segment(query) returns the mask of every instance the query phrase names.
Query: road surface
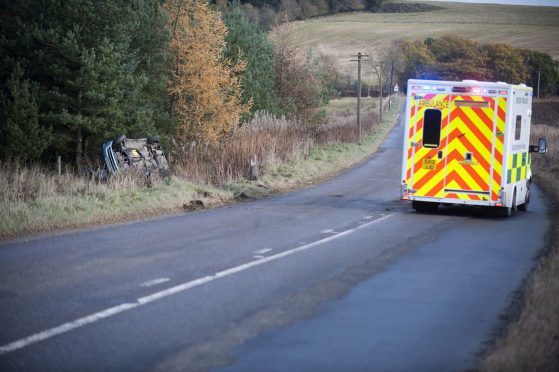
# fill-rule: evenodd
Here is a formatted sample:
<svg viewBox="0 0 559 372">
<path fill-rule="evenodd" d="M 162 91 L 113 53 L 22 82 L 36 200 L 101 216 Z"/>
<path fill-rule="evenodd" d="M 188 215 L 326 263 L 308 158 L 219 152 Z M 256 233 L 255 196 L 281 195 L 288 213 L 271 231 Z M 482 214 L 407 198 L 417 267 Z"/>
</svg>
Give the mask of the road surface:
<svg viewBox="0 0 559 372">
<path fill-rule="evenodd" d="M 390 371 L 441 371 L 474 368 L 477 356 L 503 322 L 500 317 L 531 268 L 543 244 L 548 223 L 541 195 L 536 187 L 529 210 L 507 218 L 495 217 L 477 209 L 446 207 L 436 214 L 420 214 L 398 200 L 403 126 L 395 127 L 375 157 L 336 178 L 305 190 L 271 198 L 215 209 L 119 225 L 12 241 L 0 244 L 0 371 L 122 371 L 127 370 L 172 371 L 223 369 L 229 371 L 379 370 Z"/>
</svg>

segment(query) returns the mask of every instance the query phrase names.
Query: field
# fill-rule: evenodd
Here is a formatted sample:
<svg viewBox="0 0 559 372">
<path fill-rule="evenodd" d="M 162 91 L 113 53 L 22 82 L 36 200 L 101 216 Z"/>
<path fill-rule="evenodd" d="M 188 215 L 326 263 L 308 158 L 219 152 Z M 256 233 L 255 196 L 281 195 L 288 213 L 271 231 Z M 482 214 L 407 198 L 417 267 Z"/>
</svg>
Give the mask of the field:
<svg viewBox="0 0 559 372">
<path fill-rule="evenodd" d="M 297 34 L 307 45 L 338 57 L 341 67 L 353 70 L 356 64 L 350 61 L 351 57 L 359 51 L 368 52 L 378 61 L 378 55 L 399 40 L 422 39 L 452 33 L 484 43 L 507 43 L 520 48 L 526 48 L 548 53 L 555 59 L 559 59 L 559 7 L 539 7 L 486 4 L 475 4 L 440 2 L 420 2 L 441 8 L 425 12 L 405 13 L 352 13 L 314 19 L 294 23 Z"/>
</svg>

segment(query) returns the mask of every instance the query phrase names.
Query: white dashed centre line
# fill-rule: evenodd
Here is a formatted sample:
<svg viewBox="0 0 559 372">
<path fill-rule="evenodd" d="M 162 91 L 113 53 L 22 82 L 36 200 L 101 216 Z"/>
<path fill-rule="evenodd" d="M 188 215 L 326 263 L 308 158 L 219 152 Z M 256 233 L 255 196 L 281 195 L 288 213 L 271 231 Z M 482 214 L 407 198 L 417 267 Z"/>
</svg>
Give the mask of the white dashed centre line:
<svg viewBox="0 0 559 372">
<path fill-rule="evenodd" d="M 268 248 L 263 248 L 265 249 L 261 249 L 253 252 L 253 254 L 258 255 L 262 255 L 264 254 L 272 251 L 272 249 Z"/>
<path fill-rule="evenodd" d="M 395 214 L 390 214 L 356 227 L 301 246 L 250 262 L 194 280 L 139 298 L 134 302 L 121 304 L 87 316 L 80 318 L 12 342 L 0 347 L 0 355 L 15 351 L 30 345 L 71 331 L 113 316 L 139 307 L 211 282 L 249 269 L 270 262 L 310 249 L 335 240 L 351 234 L 372 225 L 387 219 Z"/>
<path fill-rule="evenodd" d="M 160 284 L 170 281 L 170 279 L 168 278 L 157 278 L 140 284 L 141 287 L 149 287 Z"/>
</svg>

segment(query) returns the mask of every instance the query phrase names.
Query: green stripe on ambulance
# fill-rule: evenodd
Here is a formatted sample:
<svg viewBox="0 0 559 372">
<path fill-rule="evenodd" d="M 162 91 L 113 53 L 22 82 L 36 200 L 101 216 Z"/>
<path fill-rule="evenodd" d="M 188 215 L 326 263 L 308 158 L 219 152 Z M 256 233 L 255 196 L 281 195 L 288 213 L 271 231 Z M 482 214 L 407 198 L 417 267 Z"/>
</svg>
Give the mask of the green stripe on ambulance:
<svg viewBox="0 0 559 372">
<path fill-rule="evenodd" d="M 507 175 L 507 182 L 508 184 L 516 182 L 520 180 L 526 179 L 530 165 L 531 161 L 531 157 L 529 153 L 525 152 L 523 153 L 519 153 L 509 156 Z"/>
</svg>

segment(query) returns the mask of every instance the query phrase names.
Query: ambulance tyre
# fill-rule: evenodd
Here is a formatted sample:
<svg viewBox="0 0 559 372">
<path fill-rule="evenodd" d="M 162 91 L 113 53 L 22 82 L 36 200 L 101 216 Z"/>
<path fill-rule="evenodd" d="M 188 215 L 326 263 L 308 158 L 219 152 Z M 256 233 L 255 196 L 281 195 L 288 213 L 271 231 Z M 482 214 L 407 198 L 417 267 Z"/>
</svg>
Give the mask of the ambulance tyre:
<svg viewBox="0 0 559 372">
<path fill-rule="evenodd" d="M 510 207 L 502 207 L 501 209 L 501 213 L 500 213 L 502 217 L 510 217 L 512 214 L 512 208 Z"/>
<path fill-rule="evenodd" d="M 503 217 L 508 217 L 512 216 L 513 212 L 516 211 L 517 207 L 516 206 L 516 188 L 513 195 L 513 198 L 512 203 L 510 207 L 503 207 L 501 212 Z"/>
<path fill-rule="evenodd" d="M 528 205 L 530 201 L 530 189 L 531 181 L 528 181 L 527 186 L 526 194 L 524 203 L 519 205 L 518 208 L 518 210 L 523 211 L 527 211 L 528 209 Z"/>
<path fill-rule="evenodd" d="M 428 202 L 416 201 L 412 201 L 412 208 L 413 208 L 418 212 L 435 212 L 438 208 L 438 204 L 436 203 Z"/>
</svg>

